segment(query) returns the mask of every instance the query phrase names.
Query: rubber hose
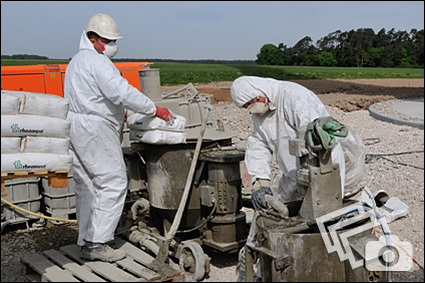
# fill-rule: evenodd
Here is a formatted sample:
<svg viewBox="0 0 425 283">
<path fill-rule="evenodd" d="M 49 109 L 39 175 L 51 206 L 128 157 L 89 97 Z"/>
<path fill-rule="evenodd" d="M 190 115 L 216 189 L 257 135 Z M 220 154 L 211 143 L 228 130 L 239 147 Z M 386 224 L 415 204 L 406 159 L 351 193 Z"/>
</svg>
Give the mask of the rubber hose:
<svg viewBox="0 0 425 283">
<path fill-rule="evenodd" d="M 47 216 L 40 214 L 35 213 L 24 209 L 13 204 L 2 198 L 1 197 L 1 201 L 10 206 L 25 213 L 42 218 L 50 220 L 64 222 L 73 223 L 77 223 L 77 220 L 61 219 Z"/>
</svg>

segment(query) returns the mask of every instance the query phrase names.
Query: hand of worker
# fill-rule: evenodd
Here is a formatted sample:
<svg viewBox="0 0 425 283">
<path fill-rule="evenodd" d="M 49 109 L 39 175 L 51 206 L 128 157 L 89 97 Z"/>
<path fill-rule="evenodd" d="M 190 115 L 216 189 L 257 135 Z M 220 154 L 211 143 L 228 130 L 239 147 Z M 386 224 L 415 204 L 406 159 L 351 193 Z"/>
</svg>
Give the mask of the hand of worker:
<svg viewBox="0 0 425 283">
<path fill-rule="evenodd" d="M 266 195 L 273 195 L 271 190 L 269 186 L 268 188 L 259 190 L 252 193 L 251 198 L 251 200 L 255 210 L 266 209 L 267 209 L 267 203 L 264 197 Z"/>
<path fill-rule="evenodd" d="M 168 108 L 164 107 L 156 106 L 156 112 L 155 116 L 160 118 L 170 123 L 172 123 L 175 117 L 174 116 L 169 110 Z"/>
</svg>

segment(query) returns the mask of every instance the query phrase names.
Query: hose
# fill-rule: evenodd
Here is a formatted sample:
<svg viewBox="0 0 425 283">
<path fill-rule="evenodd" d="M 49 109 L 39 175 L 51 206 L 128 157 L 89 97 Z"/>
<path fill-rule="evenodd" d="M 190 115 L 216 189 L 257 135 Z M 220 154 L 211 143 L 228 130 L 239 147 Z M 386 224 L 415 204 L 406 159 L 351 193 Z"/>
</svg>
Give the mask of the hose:
<svg viewBox="0 0 425 283">
<path fill-rule="evenodd" d="M 401 165 L 414 168 L 417 169 L 424 170 L 424 167 L 414 165 L 395 161 L 388 158 L 385 156 L 394 156 L 408 154 L 421 153 L 425 152 L 422 150 L 418 150 L 416 151 L 400 152 L 396 153 L 378 154 L 366 154 L 366 159 L 369 162 L 374 159 L 378 159 L 381 158 L 390 162 Z"/>
<path fill-rule="evenodd" d="M 13 204 L 2 198 L 1 197 L 1 201 L 6 204 L 18 210 L 31 215 L 49 220 L 63 222 L 73 223 L 77 223 L 77 220 L 61 219 L 47 216 L 40 214 L 35 213 L 24 209 Z"/>
<path fill-rule="evenodd" d="M 425 151 L 421 150 L 416 150 L 414 151 L 400 152 L 396 153 L 376 154 L 366 154 L 366 162 L 369 163 L 373 160 L 376 160 L 381 158 L 387 161 L 404 166 L 411 167 L 417 169 L 424 170 L 424 167 L 414 165 L 395 161 L 388 158 L 385 156 L 394 156 L 407 154 L 422 153 Z M 377 138 L 365 138 L 367 139 L 363 139 L 365 146 L 373 145 L 379 143 L 381 139 Z"/>
<path fill-rule="evenodd" d="M 217 206 L 217 203 L 214 198 L 213 200 L 214 206 L 207 218 L 201 223 L 199 225 L 189 229 L 185 230 L 177 230 L 176 233 L 188 233 L 199 229 L 203 226 L 209 221 L 213 218 L 213 215 L 216 210 Z"/>
</svg>

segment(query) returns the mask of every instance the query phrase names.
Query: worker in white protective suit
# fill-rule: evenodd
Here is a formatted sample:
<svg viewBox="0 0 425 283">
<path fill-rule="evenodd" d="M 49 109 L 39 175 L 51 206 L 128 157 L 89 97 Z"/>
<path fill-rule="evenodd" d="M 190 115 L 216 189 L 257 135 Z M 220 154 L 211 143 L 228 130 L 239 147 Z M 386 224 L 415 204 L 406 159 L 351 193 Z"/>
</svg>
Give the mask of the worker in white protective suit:
<svg viewBox="0 0 425 283">
<path fill-rule="evenodd" d="M 81 35 L 79 51 L 71 60 L 66 70 L 64 88 L 64 96 L 69 102 L 69 110 L 67 118 L 71 123 L 70 137 L 71 141 L 70 151 L 73 158 L 73 178 L 75 182 L 76 210 L 79 232 L 77 243 L 81 248 L 80 257 L 90 260 L 98 260 L 112 262 L 122 259 L 127 255 L 122 251 L 113 249 L 106 244 L 114 238 L 114 233 L 123 210 L 127 189 L 127 175 L 121 145 L 122 131 L 126 108 L 139 113 L 158 117 L 171 122 L 175 116 L 166 108 L 156 106 L 153 101 L 127 82 L 122 76 L 110 59 L 117 53 L 116 40 L 123 38 L 114 19 L 106 14 L 96 14 L 90 20 Z"/>
<path fill-rule="evenodd" d="M 245 162 L 248 173 L 252 176 L 251 185 L 251 199 L 255 209 L 253 221 L 247 241 L 253 243 L 256 233 L 256 227 L 255 220 L 258 209 L 266 209 L 272 207 L 279 213 L 289 215 L 286 206 L 281 204 L 302 200 L 303 196 L 297 189 L 296 172 L 300 167 L 298 158 L 289 153 L 289 140 L 297 138 L 300 130 L 306 128 L 308 124 L 321 117 L 329 117 L 329 113 L 318 97 L 310 90 L 298 84 L 293 82 L 250 76 L 242 76 L 235 80 L 231 87 L 231 96 L 236 106 L 240 108 L 246 108 L 252 116 L 254 132 L 248 137 L 246 145 Z M 345 167 L 344 153 L 341 144 L 337 142 L 331 151 L 333 164 L 339 164 L 342 195 L 344 195 L 345 176 L 346 172 Z M 282 174 L 275 183 L 271 185 L 271 167 L 273 159 L 274 154 Z M 240 260 L 239 271 L 240 281 L 243 281 L 244 265 L 244 247 L 240 253 Z M 363 145 L 360 139 L 360 146 Z"/>
</svg>

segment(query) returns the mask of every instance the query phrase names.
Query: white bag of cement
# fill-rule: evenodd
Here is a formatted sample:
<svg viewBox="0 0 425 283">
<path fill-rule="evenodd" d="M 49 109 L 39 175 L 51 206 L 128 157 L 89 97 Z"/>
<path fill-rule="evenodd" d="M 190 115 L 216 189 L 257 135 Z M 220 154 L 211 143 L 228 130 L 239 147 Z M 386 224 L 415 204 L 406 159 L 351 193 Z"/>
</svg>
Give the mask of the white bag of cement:
<svg viewBox="0 0 425 283">
<path fill-rule="evenodd" d="M 409 211 L 408 206 L 399 199 L 399 198 L 395 197 L 391 197 L 383 206 L 377 208 L 377 212 L 381 217 L 385 217 L 385 218 L 388 224 L 400 218 L 408 215 Z"/>
<path fill-rule="evenodd" d="M 20 105 L 20 100 L 18 97 L 5 93 L 4 94 L 2 90 L 1 95 L 1 115 L 15 115 L 19 113 Z"/>
<path fill-rule="evenodd" d="M 64 138 L 44 137 L 28 136 L 23 138 L 22 137 L 21 146 L 21 152 L 32 152 L 47 153 L 64 154 L 68 154 L 68 150 L 70 145 L 70 138 Z"/>
<path fill-rule="evenodd" d="M 67 115 L 69 107 L 69 103 L 68 100 L 57 95 L 40 93 L 29 92 L 9 91 L 2 91 L 2 95 L 5 94 L 9 94 L 17 97 L 21 100 L 19 111 L 20 114 L 24 114 L 39 115 L 51 117 L 61 118 L 65 119 Z"/>
<path fill-rule="evenodd" d="M 38 115 L 23 115 L 1 115 L 1 136 L 4 137 L 29 136 L 38 136 L 55 137 L 64 138 L 69 137 L 70 126 L 70 122 L 64 119 L 59 118 L 42 116 Z"/>
<path fill-rule="evenodd" d="M 147 130 L 160 130 L 178 132 L 183 132 L 185 128 L 186 118 L 180 115 L 175 115 L 175 118 L 172 124 L 170 124 L 161 118 L 148 116 L 146 115 L 129 111 L 129 114 L 127 118 L 127 124 L 130 129 L 142 130 L 146 131 Z"/>
<path fill-rule="evenodd" d="M 130 130 L 130 140 L 134 140 L 143 142 L 151 144 L 177 144 L 186 143 L 186 133 L 182 132 L 174 132 L 168 131 L 154 130 L 144 131 Z"/>
<path fill-rule="evenodd" d="M 19 137 L 1 137 L 1 154 L 8 153 L 19 153 L 21 148 L 21 138 Z"/>
<path fill-rule="evenodd" d="M 361 195 L 358 198 L 358 200 L 368 207 L 377 209 L 376 211 L 380 217 L 384 217 L 387 223 L 390 223 L 400 218 L 408 215 L 409 211 L 408 206 L 404 203 L 397 197 L 393 197 L 389 198 L 388 194 L 384 190 L 380 190 L 376 192 L 372 193 L 368 187 L 366 186 L 363 190 Z"/>
<path fill-rule="evenodd" d="M 1 154 L 1 172 L 6 172 L 10 173 L 17 172 L 26 172 L 47 171 L 66 170 L 70 170 L 72 163 L 72 159 L 71 155 L 60 154 L 44 153 L 14 153 L 12 154 Z"/>
</svg>

